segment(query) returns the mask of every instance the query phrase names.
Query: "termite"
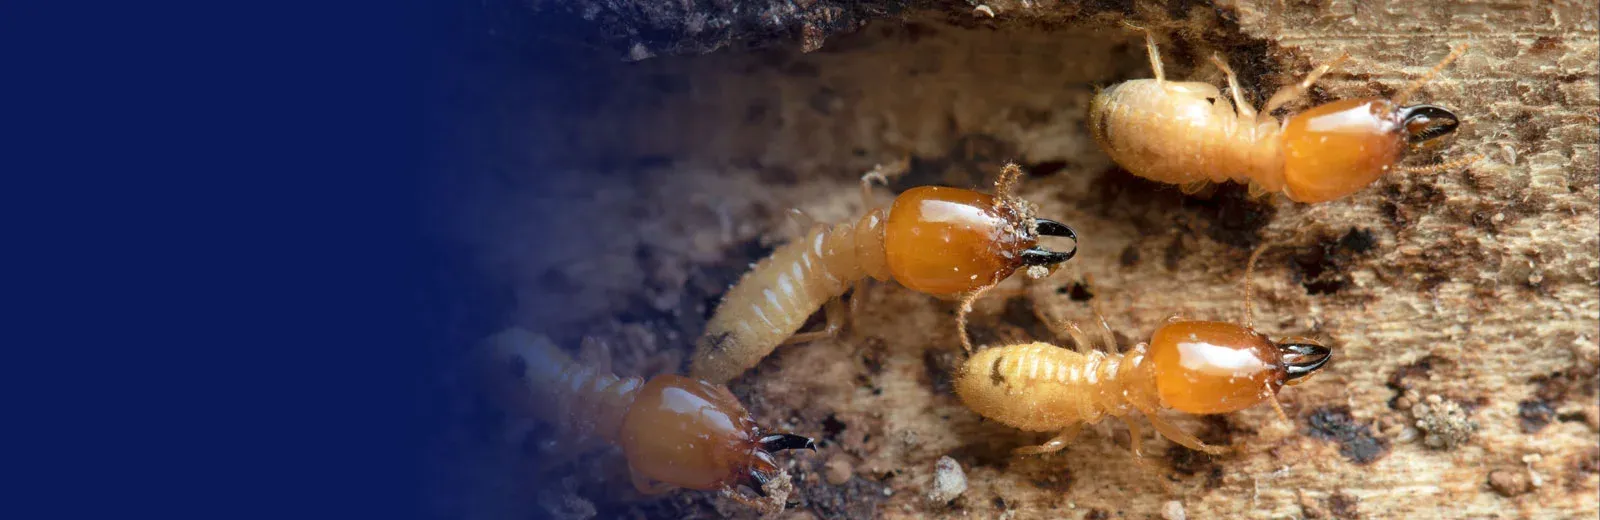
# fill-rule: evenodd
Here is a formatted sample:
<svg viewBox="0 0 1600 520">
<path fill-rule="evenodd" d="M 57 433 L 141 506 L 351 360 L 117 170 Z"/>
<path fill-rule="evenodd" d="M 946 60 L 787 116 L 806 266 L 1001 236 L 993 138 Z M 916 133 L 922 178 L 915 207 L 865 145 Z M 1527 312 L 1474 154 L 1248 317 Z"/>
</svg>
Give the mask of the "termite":
<svg viewBox="0 0 1600 520">
<path fill-rule="evenodd" d="M 1364 188 L 1391 170 L 1429 174 L 1455 168 L 1479 159 L 1476 155 L 1433 166 L 1413 167 L 1398 165 L 1403 153 L 1455 132 L 1461 121 L 1451 110 L 1433 104 L 1405 105 L 1406 101 L 1427 81 L 1466 51 L 1466 45 L 1456 48 L 1434 68 L 1390 98 L 1343 99 L 1307 109 L 1279 122 L 1272 112 L 1302 97 L 1314 82 L 1349 57 L 1348 52 L 1317 68 L 1299 83 L 1283 87 L 1273 95 L 1259 112 L 1244 102 L 1237 78 L 1227 63 L 1214 53 L 1210 60 L 1224 73 L 1231 95 L 1231 105 L 1214 85 L 1201 82 L 1181 82 L 1165 80 L 1161 59 L 1150 31 L 1143 30 L 1154 78 L 1118 83 L 1095 94 L 1089 110 L 1090 132 L 1101 149 L 1120 166 L 1139 177 L 1181 186 L 1185 193 L 1194 193 L 1210 182 L 1247 182 L 1252 197 L 1277 192 L 1296 202 L 1315 203 L 1340 199 Z"/>
<path fill-rule="evenodd" d="M 1224 453 L 1224 448 L 1207 444 L 1156 415 L 1168 408 L 1190 414 L 1219 414 L 1239 411 L 1268 401 L 1286 419 L 1275 397 L 1283 386 L 1296 384 L 1323 368 L 1331 358 L 1331 350 L 1312 340 L 1297 337 L 1276 343 L 1254 330 L 1250 316 L 1249 275 L 1263 247 L 1253 255 L 1246 273 L 1245 325 L 1224 322 L 1171 319 L 1156 330 L 1148 343 L 1141 343 L 1124 353 L 1115 352 L 1115 339 L 1103 317 L 1095 310 L 1102 329 L 1101 340 L 1110 352 L 1092 351 L 1080 327 L 1070 323 L 1065 329 L 1077 346 L 1076 352 L 1041 341 L 983 349 L 966 361 L 956 377 L 955 390 L 966 405 L 980 415 L 1021 430 L 1058 433 L 1045 443 L 1013 450 L 1018 455 L 1044 454 L 1061 450 L 1073 440 L 1082 427 L 1114 416 L 1129 426 L 1133 454 L 1140 456 L 1141 429 L 1129 417 L 1143 415 L 1160 435 L 1191 449 L 1212 454 Z M 963 346 L 971 351 L 963 314 L 958 326 Z"/>
<path fill-rule="evenodd" d="M 560 426 L 570 438 L 578 442 L 593 437 L 621 447 L 632 473 L 632 483 L 642 494 L 660 494 L 675 487 L 720 492 L 747 505 L 764 509 L 772 508 L 735 491 L 741 485 L 764 497 L 772 490 L 768 483 L 785 486 L 772 480 L 783 473 L 771 455 L 785 449 L 816 449 L 812 439 L 788 433 L 765 434 L 726 387 L 677 375 L 659 375 L 648 379 L 616 376 L 607 370 L 576 363 L 545 337 L 514 326 L 485 340 L 481 353 L 494 393 L 514 411 Z"/>
<path fill-rule="evenodd" d="M 867 276 L 880 281 L 894 280 L 913 290 L 933 295 L 952 296 L 997 284 L 1025 266 L 1038 277 L 1074 256 L 1078 239 L 1073 229 L 1057 221 L 1034 217 L 1032 206 L 1012 193 L 1022 168 L 1009 163 L 998 177 L 994 195 L 950 187 L 920 186 L 899 194 L 888 209 L 872 209 L 853 223 L 813 226 L 804 237 L 784 245 L 754 266 L 723 297 L 698 342 L 691 366 L 691 377 L 723 383 L 755 365 L 778 346 L 833 336 L 842 328 L 844 313 L 839 298 L 854 285 L 858 289 Z M 1068 237 L 1074 241 L 1071 251 L 1056 252 L 1037 246 L 1040 236 Z M 795 334 L 825 302 L 828 306 L 825 330 Z M 878 170 L 862 177 L 863 204 L 871 208 L 871 181 L 885 179 Z"/>
</svg>

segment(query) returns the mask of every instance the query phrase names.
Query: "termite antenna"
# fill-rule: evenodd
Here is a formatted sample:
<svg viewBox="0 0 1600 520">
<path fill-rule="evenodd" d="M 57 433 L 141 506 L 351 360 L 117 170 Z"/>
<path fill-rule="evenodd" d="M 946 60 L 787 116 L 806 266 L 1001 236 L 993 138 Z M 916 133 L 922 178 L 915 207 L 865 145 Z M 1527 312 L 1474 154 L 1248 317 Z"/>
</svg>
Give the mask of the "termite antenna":
<svg viewBox="0 0 1600 520">
<path fill-rule="evenodd" d="M 967 332 L 968 315 L 972 312 L 972 308 L 975 301 L 980 298 L 988 291 L 998 284 L 990 284 L 975 290 L 962 299 L 958 313 L 957 321 L 959 338 L 965 352 L 970 355 L 973 351 L 971 340 Z"/>
<path fill-rule="evenodd" d="M 1008 162 L 1003 168 L 996 182 L 995 193 L 995 204 L 997 208 L 1009 203 L 1014 196 L 1015 187 L 1022 173 L 1021 166 L 1014 162 Z"/>
<path fill-rule="evenodd" d="M 774 453 L 779 451 L 788 450 L 808 449 L 816 452 L 816 445 L 814 440 L 810 438 L 798 435 L 787 433 L 779 433 L 766 436 L 759 440 L 760 449 L 769 453 Z"/>
<path fill-rule="evenodd" d="M 1253 330 L 1253 315 L 1252 310 L 1253 286 L 1251 282 L 1253 276 L 1253 272 L 1258 259 L 1266 250 L 1270 248 L 1271 243 L 1262 243 L 1252 254 L 1247 262 L 1247 269 L 1244 278 L 1244 317 L 1243 324 L 1246 329 Z"/>
<path fill-rule="evenodd" d="M 1392 99 L 1395 104 L 1404 104 L 1408 98 L 1421 88 L 1423 84 L 1431 79 L 1445 67 L 1463 54 L 1469 48 L 1469 44 L 1463 44 L 1455 49 L 1445 58 L 1428 72 L 1421 77 L 1409 84 L 1394 97 Z"/>
<path fill-rule="evenodd" d="M 1270 384 L 1268 382 L 1267 391 L 1268 401 L 1281 419 L 1285 422 L 1291 422 L 1289 418 L 1283 409 L 1276 395 L 1276 393 L 1271 391 Z"/>
<path fill-rule="evenodd" d="M 1407 173 L 1418 174 L 1431 174 L 1445 171 L 1465 166 L 1475 162 L 1483 158 L 1482 154 L 1473 154 L 1467 157 L 1435 165 L 1411 167 L 1409 166 L 1396 166 L 1393 168 Z"/>
</svg>

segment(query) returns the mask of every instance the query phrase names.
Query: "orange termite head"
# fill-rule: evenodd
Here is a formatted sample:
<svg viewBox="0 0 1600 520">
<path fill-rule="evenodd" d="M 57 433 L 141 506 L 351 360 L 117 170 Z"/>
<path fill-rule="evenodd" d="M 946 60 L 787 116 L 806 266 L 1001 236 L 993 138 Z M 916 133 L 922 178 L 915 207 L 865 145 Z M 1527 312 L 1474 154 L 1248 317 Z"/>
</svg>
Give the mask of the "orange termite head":
<svg viewBox="0 0 1600 520">
<path fill-rule="evenodd" d="M 1297 339 L 1287 343 L 1274 343 L 1261 334 L 1231 323 L 1186 321 L 1166 324 L 1153 335 L 1147 355 L 1153 366 L 1157 392 L 1163 405 L 1186 413 L 1197 414 L 1225 413 L 1250 408 L 1271 398 L 1284 384 L 1294 384 L 1322 368 L 1332 356 L 1328 348 L 1310 341 Z"/>
<path fill-rule="evenodd" d="M 805 448 L 815 450 L 815 443 L 810 438 L 784 433 L 763 436 L 755 422 L 726 388 L 702 381 L 674 375 L 663 375 L 651 379 L 639 391 L 623 422 L 621 443 L 632 470 L 638 474 L 668 484 L 697 490 L 717 490 L 742 484 L 763 495 L 763 484 L 781 470 L 770 454 L 783 450 Z"/>
<path fill-rule="evenodd" d="M 1419 146 L 1454 132 L 1460 124 L 1459 118 L 1448 109 L 1434 105 L 1402 106 L 1388 99 L 1370 98 L 1335 101 L 1309 109 L 1290 118 L 1283 130 L 1285 191 L 1291 199 L 1301 202 L 1312 203 L 1338 199 L 1360 190 L 1397 166 L 1404 151 L 1411 147 Z"/>
<path fill-rule="evenodd" d="M 995 284 L 1025 266 L 1053 267 L 1072 258 L 1077 250 L 1077 236 L 1071 228 L 1059 222 L 1033 217 L 1026 204 L 1004 195 L 997 197 L 970 190 L 946 187 L 924 186 L 908 190 L 897 197 L 891 206 L 885 231 L 886 260 L 893 278 L 909 288 L 931 294 L 955 294 Z M 1040 235 L 1073 238 L 1073 249 L 1062 253 L 1036 246 Z"/>
</svg>

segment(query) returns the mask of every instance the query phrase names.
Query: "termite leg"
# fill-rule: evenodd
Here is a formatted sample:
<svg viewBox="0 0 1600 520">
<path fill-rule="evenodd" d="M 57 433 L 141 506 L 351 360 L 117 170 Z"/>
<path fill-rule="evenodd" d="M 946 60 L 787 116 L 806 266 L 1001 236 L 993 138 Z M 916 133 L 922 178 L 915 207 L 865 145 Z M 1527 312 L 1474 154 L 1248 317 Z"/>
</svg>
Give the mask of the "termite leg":
<svg viewBox="0 0 1600 520">
<path fill-rule="evenodd" d="M 1165 421 L 1153 413 L 1145 413 L 1146 416 L 1158 433 L 1172 441 L 1191 449 L 1214 455 L 1219 455 L 1228 451 L 1224 447 L 1208 445 L 1192 435 Z"/>
<path fill-rule="evenodd" d="M 1155 80 L 1159 82 L 1164 81 L 1164 73 L 1159 53 L 1151 31 L 1143 27 L 1138 26 L 1125 22 L 1123 23 L 1129 27 L 1144 32 L 1147 48 L 1147 52 L 1152 68 Z"/>
<path fill-rule="evenodd" d="M 1136 459 L 1142 461 L 1144 458 L 1142 450 L 1142 429 L 1138 426 L 1136 422 L 1125 417 L 1123 422 L 1128 426 L 1130 439 L 1130 449 Z"/>
<path fill-rule="evenodd" d="M 1253 330 L 1253 316 L 1252 312 L 1253 286 L 1251 283 L 1256 263 L 1260 256 L 1270 247 L 1271 243 L 1263 243 L 1254 251 L 1247 261 L 1247 268 L 1244 279 L 1244 319 L 1243 324 L 1246 329 Z"/>
<path fill-rule="evenodd" d="M 850 294 L 850 301 L 848 311 L 848 319 L 854 322 L 859 318 L 860 307 L 864 298 L 864 293 L 866 286 L 866 279 L 856 281 Z"/>
<path fill-rule="evenodd" d="M 607 345 L 603 342 L 590 336 L 585 336 L 580 343 L 578 360 L 586 366 L 593 367 L 597 373 L 611 373 L 611 359 Z"/>
<path fill-rule="evenodd" d="M 1211 182 L 1204 180 L 1180 184 L 1179 188 L 1181 192 L 1186 195 L 1193 195 L 1203 190 L 1210 185 Z"/>
<path fill-rule="evenodd" d="M 1074 322 L 1053 316 L 1048 316 L 1040 310 L 1040 306 L 1034 305 L 1034 314 L 1060 339 L 1071 339 L 1076 352 L 1087 355 L 1091 352 L 1092 348 L 1087 338 L 1087 334 Z"/>
<path fill-rule="evenodd" d="M 1252 201 L 1258 202 L 1264 197 L 1270 193 L 1263 185 L 1251 179 L 1248 184 L 1248 198 Z"/>
<path fill-rule="evenodd" d="M 786 215 L 796 228 L 795 238 L 798 239 L 804 238 L 819 222 L 804 211 L 798 208 L 790 208 Z"/>
<path fill-rule="evenodd" d="M 1093 301 L 1090 302 L 1091 311 L 1100 326 L 1099 331 L 1102 348 L 1109 353 L 1117 353 L 1121 351 L 1115 339 L 1115 334 L 1099 308 L 1099 304 Z"/>
<path fill-rule="evenodd" d="M 1322 76 L 1338 65 L 1349 59 L 1350 55 L 1344 52 L 1337 58 L 1317 68 L 1299 83 L 1286 86 L 1278 90 L 1268 101 L 1258 116 L 1262 118 L 1271 117 L 1271 113 L 1282 106 L 1303 96 L 1308 89 L 1313 84 Z"/>
<path fill-rule="evenodd" d="M 1149 458 L 1145 457 L 1142 448 L 1142 430 L 1134 421 L 1127 417 L 1120 417 L 1129 428 L 1130 442 L 1130 450 L 1134 457 L 1134 460 L 1142 470 L 1148 473 L 1153 473 L 1159 470 Z"/>
<path fill-rule="evenodd" d="M 1083 424 L 1079 423 L 1068 427 L 1062 430 L 1054 437 L 1042 444 L 1037 446 L 1031 446 L 1018 448 L 1012 451 L 1014 455 L 1021 456 L 1037 455 L 1057 452 L 1063 449 L 1074 440 L 1081 430 Z"/>
<path fill-rule="evenodd" d="M 887 186 L 888 180 L 880 168 L 875 168 L 862 176 L 860 180 L 861 186 L 861 195 L 864 211 L 869 210 L 874 207 L 872 192 L 872 186 L 874 181 Z"/>
<path fill-rule="evenodd" d="M 1212 54 L 1211 60 L 1224 74 L 1229 88 L 1236 112 L 1242 119 L 1254 120 L 1256 117 L 1256 113 L 1253 107 L 1244 102 L 1236 75 L 1229 65 L 1216 54 Z"/>
<path fill-rule="evenodd" d="M 832 298 L 824 306 L 826 322 L 822 330 L 795 334 L 783 341 L 780 345 L 786 345 L 802 343 L 835 337 L 841 332 L 845 324 L 848 312 L 840 298 Z"/>
</svg>

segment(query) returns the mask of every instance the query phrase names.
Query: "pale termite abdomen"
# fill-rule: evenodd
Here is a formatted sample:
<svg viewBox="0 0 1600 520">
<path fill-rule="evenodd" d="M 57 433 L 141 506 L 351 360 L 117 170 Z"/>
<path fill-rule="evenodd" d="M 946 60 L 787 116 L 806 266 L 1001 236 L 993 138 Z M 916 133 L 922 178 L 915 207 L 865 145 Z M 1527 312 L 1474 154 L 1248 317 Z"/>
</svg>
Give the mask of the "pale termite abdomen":
<svg viewBox="0 0 1600 520">
<path fill-rule="evenodd" d="M 488 343 L 493 365 L 491 370 L 504 370 L 507 377 L 494 377 L 491 382 L 496 386 L 496 394 L 514 409 L 529 416 L 559 426 L 567 435 L 577 437 L 595 435 L 610 443 L 618 443 L 624 416 L 644 381 L 637 377 L 622 377 L 573 362 L 571 358 L 543 336 L 533 334 L 521 328 L 511 328 L 490 338 Z"/>
<path fill-rule="evenodd" d="M 1134 401 L 1150 402 L 1149 376 L 1141 372 L 1137 357 L 1131 362 L 1122 355 L 1099 352 L 1080 353 L 1040 342 L 991 348 L 981 351 L 969 359 L 955 385 L 958 394 L 966 405 L 981 415 L 1016 428 L 1031 431 L 1057 431 L 1068 425 L 1098 422 L 1108 415 L 1124 416 Z"/>
<path fill-rule="evenodd" d="M 881 280 L 889 278 L 884 258 L 882 209 L 871 212 L 853 224 L 819 226 L 802 239 L 784 245 L 757 264 L 730 289 L 699 340 L 690 373 L 695 377 L 714 382 L 725 382 L 754 365 L 796 332 L 827 302 L 842 295 L 856 282 L 869 275 Z"/>
</svg>

